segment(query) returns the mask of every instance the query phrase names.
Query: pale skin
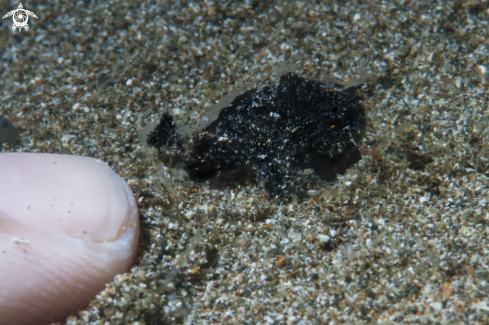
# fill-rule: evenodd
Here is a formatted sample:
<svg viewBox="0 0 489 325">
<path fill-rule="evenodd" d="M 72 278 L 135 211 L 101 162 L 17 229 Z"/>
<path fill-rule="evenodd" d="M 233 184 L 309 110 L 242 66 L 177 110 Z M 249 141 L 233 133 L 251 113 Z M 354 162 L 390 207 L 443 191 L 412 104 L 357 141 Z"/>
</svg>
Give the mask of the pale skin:
<svg viewBox="0 0 489 325">
<path fill-rule="evenodd" d="M 21 153 L 0 153 L 0 188 L 0 316 L 0 325 L 36 325 L 63 322 L 66 317 L 86 308 L 88 304 L 116 275 L 127 271 L 134 260 L 139 239 L 139 220 L 136 203 L 129 186 L 104 163 L 91 158 L 64 155 Z"/>
</svg>

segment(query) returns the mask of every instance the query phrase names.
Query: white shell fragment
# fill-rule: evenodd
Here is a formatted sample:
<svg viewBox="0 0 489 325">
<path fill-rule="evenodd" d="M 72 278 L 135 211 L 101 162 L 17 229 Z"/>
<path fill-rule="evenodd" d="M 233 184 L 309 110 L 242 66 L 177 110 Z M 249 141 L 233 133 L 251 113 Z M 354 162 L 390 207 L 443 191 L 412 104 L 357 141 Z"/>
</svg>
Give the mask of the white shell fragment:
<svg viewBox="0 0 489 325">
<path fill-rule="evenodd" d="M 127 271 L 136 255 L 139 233 L 139 222 L 136 203 L 131 190 L 124 180 L 116 174 L 103 162 L 88 157 L 33 153 L 0 153 L 0 324 L 40 324 L 58 322 L 86 307 L 115 275 Z"/>
</svg>

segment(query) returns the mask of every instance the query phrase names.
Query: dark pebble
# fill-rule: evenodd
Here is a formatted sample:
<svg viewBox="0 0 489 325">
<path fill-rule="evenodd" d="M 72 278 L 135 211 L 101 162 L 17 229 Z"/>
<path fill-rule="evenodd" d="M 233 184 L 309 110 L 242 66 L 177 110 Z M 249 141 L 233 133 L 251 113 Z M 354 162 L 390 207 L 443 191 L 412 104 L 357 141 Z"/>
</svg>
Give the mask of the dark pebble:
<svg viewBox="0 0 489 325">
<path fill-rule="evenodd" d="M 0 115 L 0 144 L 2 143 L 6 143 L 15 144 L 15 142 L 17 142 L 18 137 L 18 133 L 16 129 L 13 124 L 4 117 Z"/>
</svg>

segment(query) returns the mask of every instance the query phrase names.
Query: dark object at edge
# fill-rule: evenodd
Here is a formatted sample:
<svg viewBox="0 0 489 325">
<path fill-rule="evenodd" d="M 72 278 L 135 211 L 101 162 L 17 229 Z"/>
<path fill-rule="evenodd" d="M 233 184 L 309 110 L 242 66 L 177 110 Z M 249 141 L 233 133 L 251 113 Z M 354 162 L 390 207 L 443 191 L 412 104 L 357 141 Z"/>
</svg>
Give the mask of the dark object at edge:
<svg viewBox="0 0 489 325">
<path fill-rule="evenodd" d="M 0 115 L 0 144 L 2 143 L 6 143 L 15 144 L 17 141 L 18 137 L 18 133 L 16 129 L 13 124 L 4 117 Z"/>
</svg>

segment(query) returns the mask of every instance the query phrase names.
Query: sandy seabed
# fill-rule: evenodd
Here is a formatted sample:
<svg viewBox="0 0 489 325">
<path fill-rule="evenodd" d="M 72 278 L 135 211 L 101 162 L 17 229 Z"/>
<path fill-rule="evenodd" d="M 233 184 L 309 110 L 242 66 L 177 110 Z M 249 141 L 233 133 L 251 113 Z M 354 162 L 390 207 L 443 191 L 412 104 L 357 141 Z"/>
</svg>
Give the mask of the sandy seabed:
<svg viewBox="0 0 489 325">
<path fill-rule="evenodd" d="M 129 183 L 139 203 L 142 231 L 139 256 L 129 273 L 119 276 L 85 310 L 65 324 L 270 324 L 346 323 L 483 324 L 489 323 L 488 287 L 488 127 L 488 2 L 468 1 L 348 1 L 206 1 L 200 2 L 170 1 L 98 2 L 89 0 L 25 3 L 40 19 L 29 19 L 29 32 L 11 32 L 11 20 L 3 19 L 0 34 L 0 113 L 17 127 L 21 141 L 15 145 L 3 144 L 0 151 L 53 152 L 95 157 L 105 161 Z M 162 112 L 169 111 L 182 124 L 198 123 L 199 115 L 237 87 L 256 87 L 276 83 L 284 67 L 311 78 L 334 77 L 346 83 L 364 77 L 369 86 L 364 103 L 368 117 L 368 129 L 361 144 L 363 158 L 334 184 L 306 183 L 306 195 L 293 195 L 286 201 L 276 200 L 255 182 L 235 184 L 194 183 L 187 180 L 184 172 L 164 166 L 138 139 L 139 131 L 157 121 Z M 6 13 L 13 5 L 0 0 L 0 6 Z"/>
</svg>

